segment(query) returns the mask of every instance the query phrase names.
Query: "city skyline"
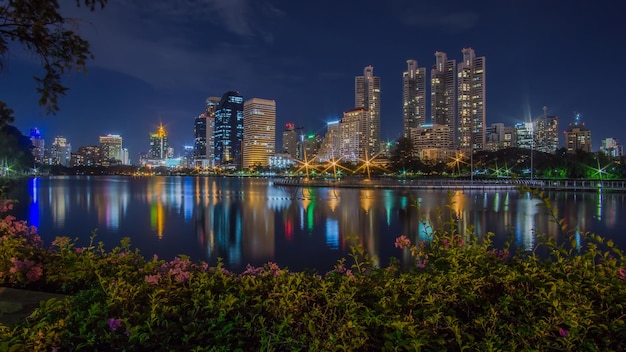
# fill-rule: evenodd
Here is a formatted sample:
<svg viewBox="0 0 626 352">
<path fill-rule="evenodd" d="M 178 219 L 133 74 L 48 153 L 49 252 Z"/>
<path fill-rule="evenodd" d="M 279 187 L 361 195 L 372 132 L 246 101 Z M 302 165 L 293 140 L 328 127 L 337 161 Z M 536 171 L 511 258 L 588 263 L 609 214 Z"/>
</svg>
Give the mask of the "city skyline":
<svg viewBox="0 0 626 352">
<path fill-rule="evenodd" d="M 462 61 L 462 48 L 472 48 L 489 60 L 486 124 L 501 123 L 511 126 L 522 119 L 543 115 L 542 106 L 548 106 L 548 115 L 558 115 L 562 133 L 578 111 L 593 134 L 593 150 L 597 151 L 603 138 L 615 138 L 622 142 L 626 137 L 613 123 L 622 117 L 616 102 L 624 88 L 619 85 L 625 74 L 617 68 L 617 58 L 625 56 L 626 49 L 618 44 L 624 27 L 610 6 L 573 4 L 563 7 L 555 3 L 485 2 L 468 6 L 456 1 L 439 3 L 398 1 L 384 6 L 375 1 L 337 3 L 323 2 L 296 4 L 260 1 L 202 1 L 194 7 L 184 4 L 174 10 L 169 3 L 157 1 L 152 3 L 109 3 L 104 10 L 91 13 L 69 6 L 62 9 L 64 14 L 82 19 L 79 31 L 91 44 L 96 59 L 88 62 L 89 76 L 73 74 L 64 81 L 71 88 L 60 102 L 61 111 L 55 116 L 45 116 L 38 107 L 31 75 L 38 72 L 36 63 L 19 51 L 13 51 L 3 74 L 0 96 L 15 112 L 15 124 L 26 136 L 31 128 L 38 127 L 47 142 L 64 135 L 75 147 L 97 143 L 100 135 L 121 134 L 134 162 L 149 149 L 149 133 L 162 123 L 168 131 L 170 144 L 179 155 L 184 145 L 192 145 L 194 120 L 203 111 L 206 98 L 232 90 L 240 92 L 244 99 L 255 97 L 276 100 L 277 146 L 285 123 L 291 122 L 309 133 L 321 132 L 329 121 L 339 119 L 354 106 L 354 77 L 360 75 L 364 67 L 371 65 L 381 81 L 381 140 L 395 139 L 403 133 L 402 76 L 411 58 L 428 71 L 436 63 L 435 52 L 445 52 L 450 60 Z M 364 22 L 364 15 L 375 16 Z"/>
</svg>

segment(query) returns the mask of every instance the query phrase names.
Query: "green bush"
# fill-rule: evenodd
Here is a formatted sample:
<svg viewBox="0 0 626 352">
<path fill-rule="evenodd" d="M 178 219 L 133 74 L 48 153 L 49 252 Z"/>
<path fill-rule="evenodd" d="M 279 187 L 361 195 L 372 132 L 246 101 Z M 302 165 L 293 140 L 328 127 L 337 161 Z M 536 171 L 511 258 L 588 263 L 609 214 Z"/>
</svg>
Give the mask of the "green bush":
<svg viewBox="0 0 626 352">
<path fill-rule="evenodd" d="M 67 350 L 312 351 L 329 350 L 392 351 L 417 350 L 432 351 L 621 350 L 626 337 L 626 272 L 623 253 L 611 243 L 593 234 L 585 234 L 585 245 L 544 239 L 538 245 L 549 254 L 543 257 L 520 251 L 492 248 L 491 234 L 461 236 L 445 223 L 433 231 L 430 241 L 415 243 L 402 235 L 395 241 L 399 251 L 410 253 L 413 262 L 404 267 L 395 259 L 388 267 L 377 268 L 362 247 L 353 248 L 351 256 L 338 262 L 333 271 L 322 275 L 291 272 L 270 262 L 260 267 L 249 267 L 241 274 L 230 273 L 220 262 L 214 268 L 182 256 L 168 262 L 155 257 L 147 260 L 125 240 L 115 249 L 106 252 L 101 244 L 78 248 L 70 238 L 57 238 L 50 248 L 43 248 L 32 229 L 12 218 L 4 218 L 0 230 L 3 251 L 0 255 L 0 279 L 3 285 L 70 294 L 67 298 L 46 301 L 25 321 L 15 326 L 0 326 L 0 350 Z M 41 267 L 40 275 L 30 274 L 34 267 Z"/>
</svg>

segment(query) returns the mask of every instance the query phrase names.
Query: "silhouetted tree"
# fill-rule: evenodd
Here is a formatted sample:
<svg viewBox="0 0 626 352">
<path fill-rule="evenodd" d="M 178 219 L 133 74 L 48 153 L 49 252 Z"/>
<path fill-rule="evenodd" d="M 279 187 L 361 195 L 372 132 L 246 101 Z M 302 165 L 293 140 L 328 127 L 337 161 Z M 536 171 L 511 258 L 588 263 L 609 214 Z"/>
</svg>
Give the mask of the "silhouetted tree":
<svg viewBox="0 0 626 352">
<path fill-rule="evenodd" d="M 36 90 L 39 95 L 39 105 L 44 107 L 47 114 L 58 112 L 58 98 L 64 96 L 68 88 L 61 84 L 62 75 L 68 71 L 73 70 L 85 72 L 86 60 L 94 58 L 89 49 L 89 43 L 75 32 L 77 25 L 77 21 L 62 16 L 59 12 L 59 0 L 9 0 L 0 4 L 0 70 L 5 69 L 10 42 L 18 43 L 35 57 L 39 59 L 44 72 L 43 76 L 33 76 L 37 84 Z M 0 101 L 0 127 L 14 121 L 13 111 L 4 103 Z M 84 5 L 92 11 L 98 5 L 103 8 L 108 0 L 75 0 L 78 6 Z"/>
</svg>

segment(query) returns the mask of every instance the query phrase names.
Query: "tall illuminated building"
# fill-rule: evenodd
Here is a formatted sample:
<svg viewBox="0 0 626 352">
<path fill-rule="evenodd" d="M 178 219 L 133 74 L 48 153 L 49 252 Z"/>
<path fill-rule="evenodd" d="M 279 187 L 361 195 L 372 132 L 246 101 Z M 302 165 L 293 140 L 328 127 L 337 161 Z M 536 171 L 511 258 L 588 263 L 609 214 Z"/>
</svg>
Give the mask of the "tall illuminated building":
<svg viewBox="0 0 626 352">
<path fill-rule="evenodd" d="M 38 128 L 34 127 L 36 128 L 31 128 L 30 133 L 30 139 L 33 146 L 32 153 L 34 157 L 36 163 L 41 164 L 44 160 L 45 145 L 45 141 L 42 137 L 40 132 L 39 132 Z"/>
<path fill-rule="evenodd" d="M 156 132 L 150 134 L 150 145 L 149 158 L 152 159 L 162 160 L 168 158 L 168 151 L 169 147 L 168 144 L 167 133 L 165 129 L 161 123 Z"/>
<path fill-rule="evenodd" d="M 50 152 L 50 164 L 55 165 L 70 166 L 71 154 L 71 145 L 65 137 L 59 136 L 54 139 Z"/>
<path fill-rule="evenodd" d="M 567 153 L 576 153 L 577 150 L 582 150 L 586 152 L 591 152 L 591 132 L 585 125 L 581 118 L 580 114 L 576 114 L 574 123 L 570 124 L 568 129 L 565 132 L 565 136 Z"/>
<path fill-rule="evenodd" d="M 601 140 L 600 150 L 606 155 L 613 158 L 618 158 L 623 156 L 623 147 L 617 139 L 609 137 Z"/>
<path fill-rule="evenodd" d="M 244 126 L 242 155 L 243 159 L 242 168 L 247 169 L 256 166 L 269 166 L 269 157 L 275 154 L 276 142 L 276 104 L 275 100 L 271 100 L 258 98 L 252 98 L 245 101 L 243 105 L 243 126 Z"/>
<path fill-rule="evenodd" d="M 546 113 L 547 107 L 544 106 L 544 115 L 534 120 L 534 138 L 535 144 L 534 149 L 543 152 L 550 153 L 554 153 L 559 147 L 558 116 L 547 116 Z"/>
<path fill-rule="evenodd" d="M 463 61 L 458 65 L 458 147 L 462 150 L 481 150 L 485 149 L 486 143 L 486 125 L 485 62 L 485 57 L 476 57 L 474 50 L 470 48 L 462 49 L 463 57 Z"/>
<path fill-rule="evenodd" d="M 364 108 L 354 108 L 354 109 L 344 112 L 343 117 L 339 125 L 339 152 L 334 155 L 344 161 L 358 162 L 359 160 L 364 160 L 370 155 L 366 155 L 367 138 L 366 131 L 367 118 L 369 117 L 369 111 Z"/>
<path fill-rule="evenodd" d="M 435 51 L 436 63 L 431 70 L 431 123 L 437 125 L 442 125 L 449 126 L 449 145 L 456 146 L 455 134 L 456 126 L 456 60 L 448 60 L 446 53 Z"/>
<path fill-rule="evenodd" d="M 230 91 L 224 94 L 217 105 L 215 115 L 214 140 L 214 154 L 215 166 L 236 169 L 241 168 L 242 156 L 242 144 L 244 131 L 243 122 L 243 98 L 238 92 Z"/>
<path fill-rule="evenodd" d="M 410 138 L 411 129 L 418 127 L 426 122 L 426 69 L 422 67 L 418 67 L 417 60 L 407 60 L 407 71 L 403 73 L 403 137 Z"/>
<path fill-rule="evenodd" d="M 115 135 L 109 134 L 105 136 L 99 136 L 99 143 L 102 160 L 102 165 L 108 165 L 112 164 L 121 163 L 123 158 L 122 155 L 123 148 L 122 147 L 122 137 L 119 135 Z"/>
<path fill-rule="evenodd" d="M 282 152 L 289 154 L 293 158 L 298 158 L 298 134 L 293 123 L 288 123 L 285 125 L 285 129 L 282 134 Z"/>
<path fill-rule="evenodd" d="M 364 68 L 363 76 L 355 76 L 355 108 L 363 108 L 367 110 L 369 114 L 365 128 L 365 132 L 367 141 L 367 151 L 369 155 L 374 155 L 380 151 L 380 128 L 381 124 L 380 115 L 380 77 L 374 76 L 373 69 L 371 65 Z"/>
<path fill-rule="evenodd" d="M 205 109 L 194 121 L 194 143 L 193 150 L 194 166 L 203 167 L 209 167 L 213 166 L 214 154 L 214 134 L 215 114 L 217 106 L 221 98 L 216 97 L 210 97 L 206 99 Z"/>
</svg>

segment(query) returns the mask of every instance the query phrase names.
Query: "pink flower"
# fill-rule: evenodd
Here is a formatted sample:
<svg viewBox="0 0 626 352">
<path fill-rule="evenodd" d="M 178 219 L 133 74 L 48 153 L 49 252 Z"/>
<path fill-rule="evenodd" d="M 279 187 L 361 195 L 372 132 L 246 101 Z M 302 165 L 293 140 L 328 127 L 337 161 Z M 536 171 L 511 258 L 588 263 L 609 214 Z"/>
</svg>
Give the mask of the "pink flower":
<svg viewBox="0 0 626 352">
<path fill-rule="evenodd" d="M 399 236 L 401 237 L 396 238 L 395 243 L 395 247 L 398 248 L 405 249 L 403 248 L 408 248 L 411 244 L 411 240 L 404 235 Z"/>
<path fill-rule="evenodd" d="M 617 271 L 619 279 L 624 280 L 626 280 L 626 269 L 622 268 L 619 268 Z"/>
<path fill-rule="evenodd" d="M 43 270 L 41 266 L 41 264 L 39 264 L 35 266 L 32 266 L 26 275 L 26 279 L 27 278 L 29 282 L 35 282 L 39 280 L 43 275 Z"/>
<path fill-rule="evenodd" d="M 146 275 L 145 277 L 145 281 L 149 283 L 154 285 L 158 285 L 160 276 L 158 275 Z"/>
<path fill-rule="evenodd" d="M 82 253 L 83 252 L 83 248 L 75 248 L 75 252 L 78 253 Z"/>
<path fill-rule="evenodd" d="M 569 336 L 569 331 L 563 328 L 560 328 L 559 330 L 559 334 L 561 337 L 565 337 Z"/>
<path fill-rule="evenodd" d="M 108 324 L 111 329 L 115 331 L 116 330 L 120 327 L 121 327 L 121 319 L 117 318 L 111 318 L 108 320 Z"/>
</svg>

